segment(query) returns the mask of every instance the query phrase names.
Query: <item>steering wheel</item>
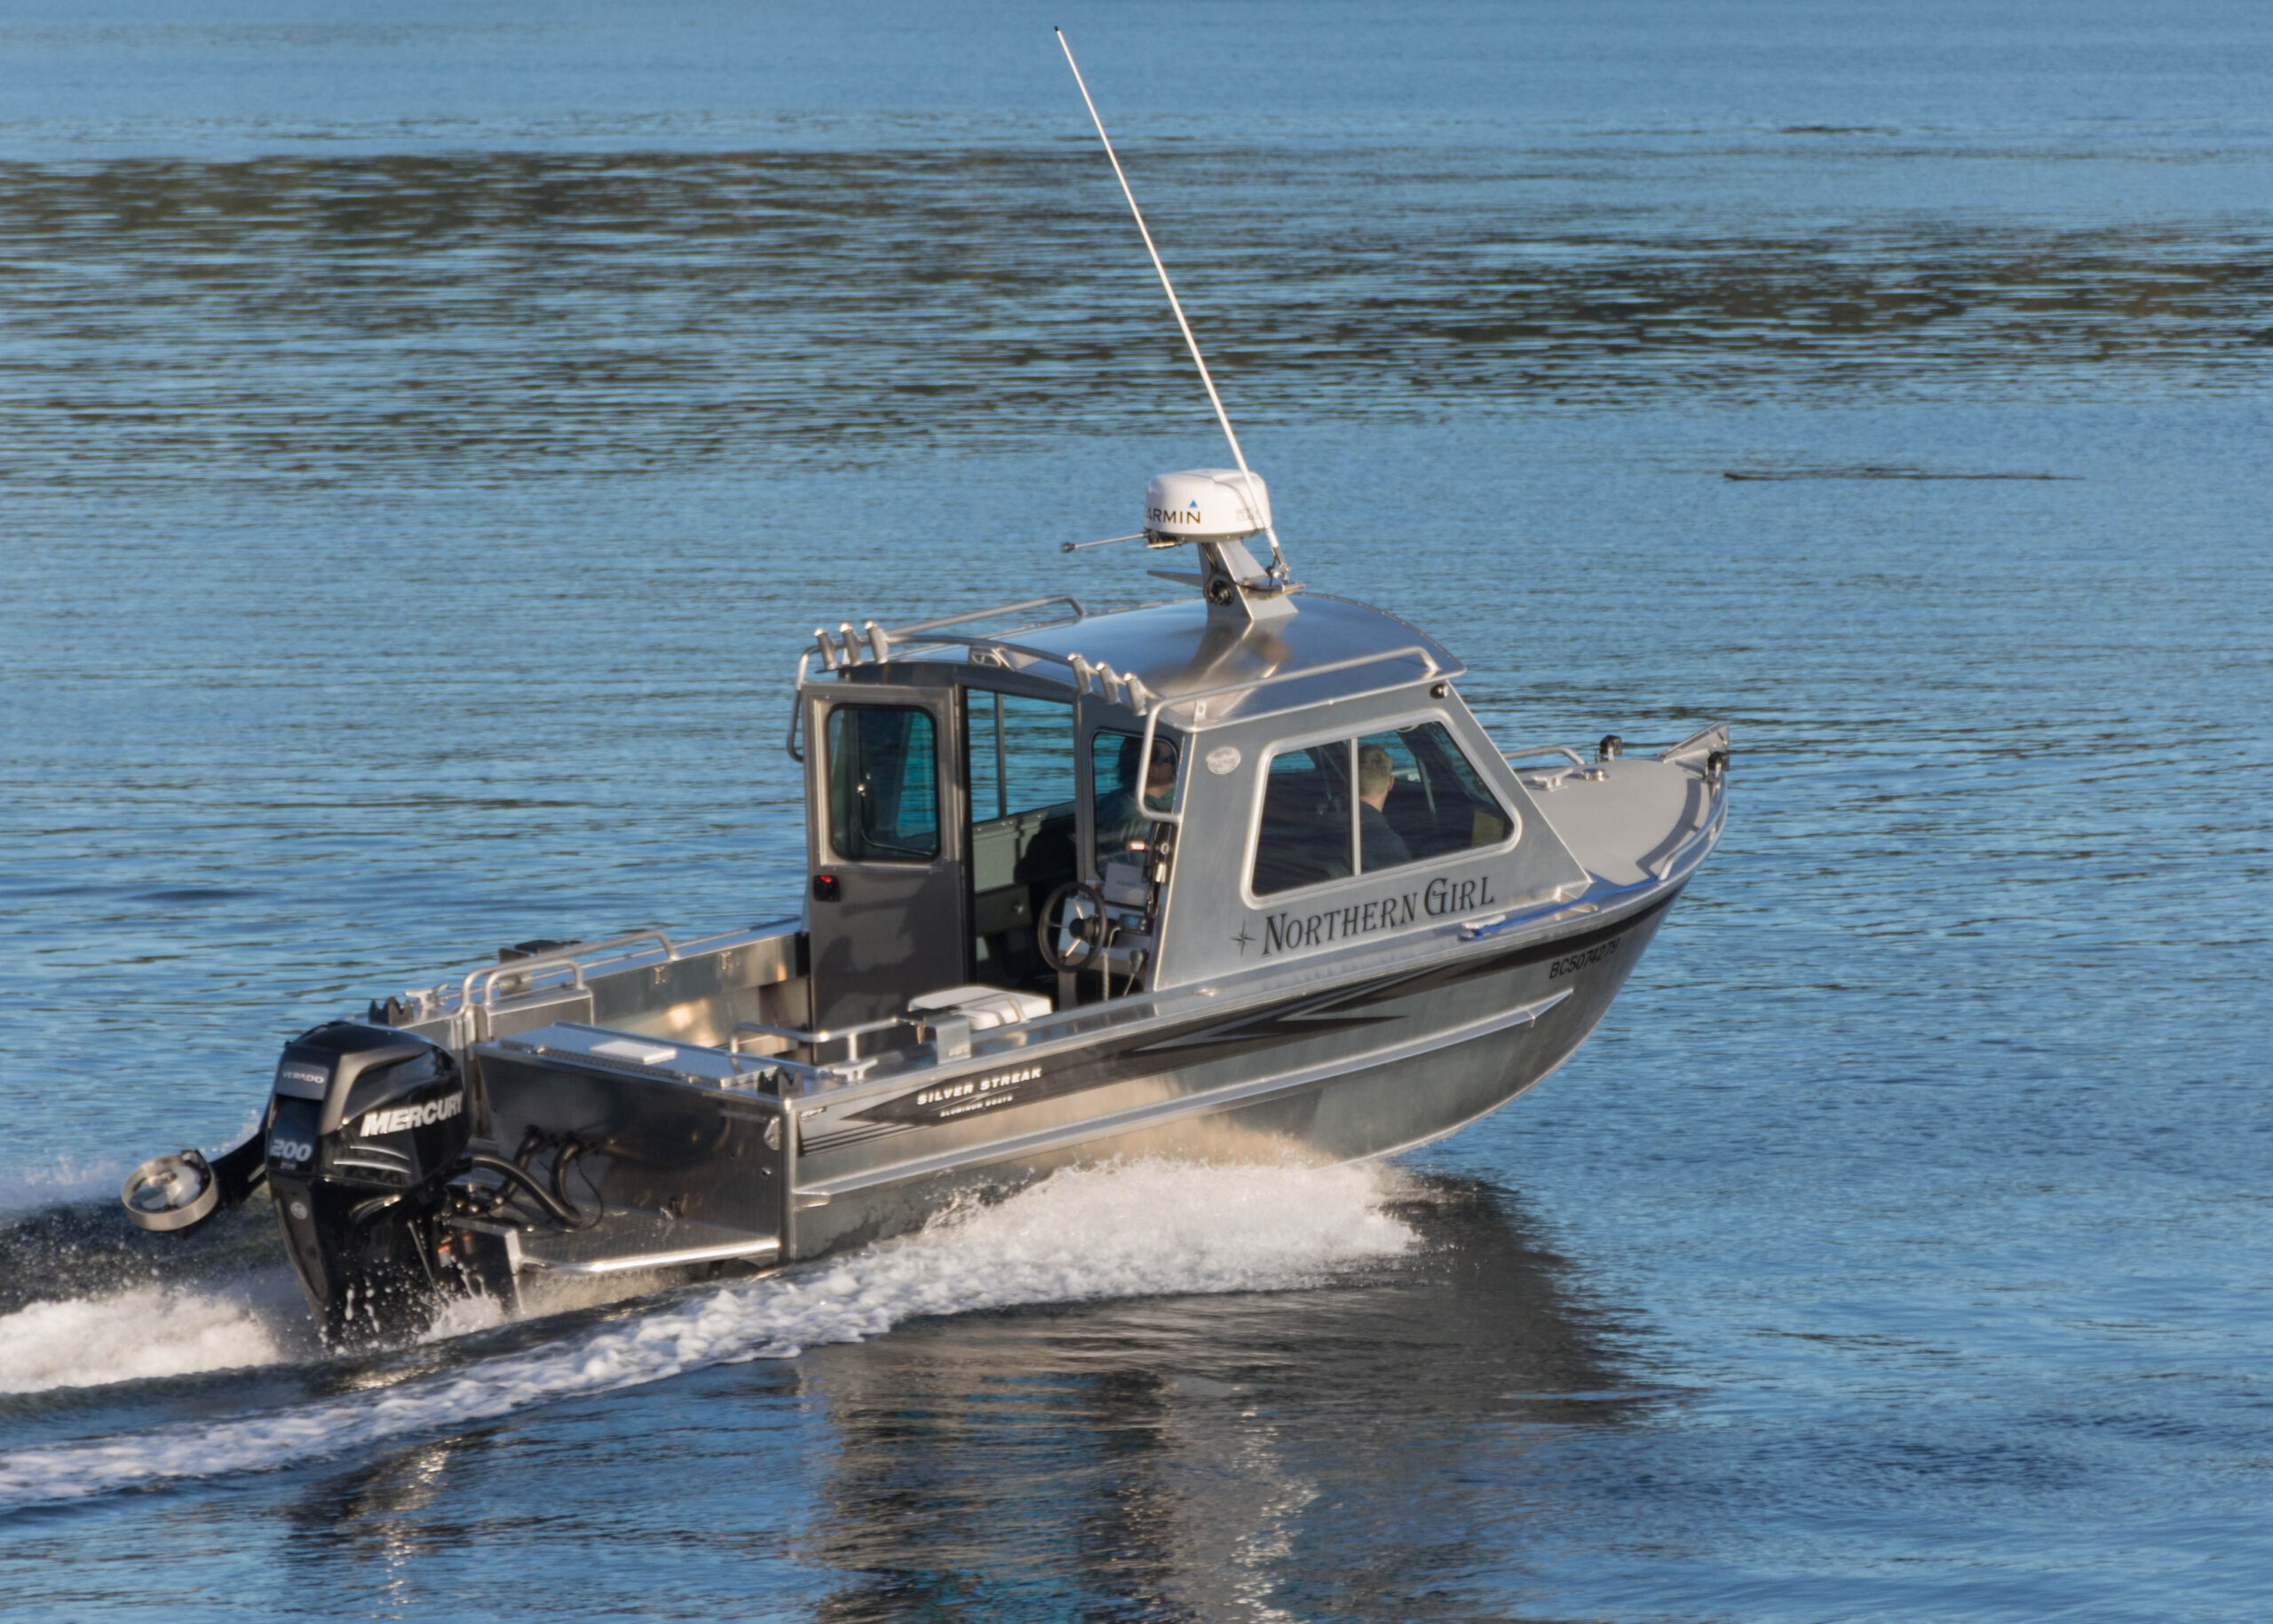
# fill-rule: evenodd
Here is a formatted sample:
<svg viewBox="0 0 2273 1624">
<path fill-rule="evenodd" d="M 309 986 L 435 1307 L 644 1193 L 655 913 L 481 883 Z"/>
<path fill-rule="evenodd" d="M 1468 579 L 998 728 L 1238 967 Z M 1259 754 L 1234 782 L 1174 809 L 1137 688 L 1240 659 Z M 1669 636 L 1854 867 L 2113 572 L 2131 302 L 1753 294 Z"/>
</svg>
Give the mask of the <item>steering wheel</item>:
<svg viewBox="0 0 2273 1624">
<path fill-rule="evenodd" d="M 1037 945 L 1044 962 L 1053 970 L 1065 974 L 1086 969 L 1095 963 L 1104 947 L 1105 921 L 1102 896 L 1096 887 L 1077 880 L 1060 884 L 1049 894 L 1036 919 Z"/>
</svg>

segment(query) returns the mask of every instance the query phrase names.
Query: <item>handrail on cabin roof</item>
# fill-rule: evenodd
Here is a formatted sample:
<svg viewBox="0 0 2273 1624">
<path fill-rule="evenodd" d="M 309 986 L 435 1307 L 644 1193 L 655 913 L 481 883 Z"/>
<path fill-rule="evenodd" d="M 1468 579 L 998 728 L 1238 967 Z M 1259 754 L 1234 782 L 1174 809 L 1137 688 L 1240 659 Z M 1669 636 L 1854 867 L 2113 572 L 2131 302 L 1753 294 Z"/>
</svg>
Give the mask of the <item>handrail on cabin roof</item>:
<svg viewBox="0 0 2273 1624">
<path fill-rule="evenodd" d="M 1018 601 L 887 630 L 868 620 L 857 635 L 849 622 L 842 623 L 835 638 L 824 629 L 815 630 L 816 648 L 802 653 L 794 685 L 802 693 L 812 657 L 818 652 L 836 672 L 863 663 L 883 664 L 890 658 L 893 641 L 915 636 L 929 646 L 1009 654 L 1066 667 L 1079 693 L 1094 693 L 1145 719 L 1143 759 L 1148 759 L 1163 709 L 1196 706 L 1185 730 L 1202 720 L 1208 702 L 1220 698 L 1241 697 L 1271 685 L 1322 677 L 1393 660 L 1416 658 L 1423 668 L 1418 677 L 1330 696 L 1318 702 L 1329 705 L 1370 697 L 1443 675 L 1445 669 L 1430 648 L 1416 643 L 1264 675 L 1176 695 L 1152 693 L 1135 673 L 1121 674 L 1073 651 L 1061 652 L 1036 648 L 1010 641 L 1023 632 L 1070 622 L 1068 619 L 1043 622 L 988 638 L 941 630 L 946 627 L 1054 605 L 1071 606 L 1071 622 L 1089 618 L 1086 608 L 1072 596 L 1061 594 Z M 796 739 L 801 707 L 794 708 L 787 745 L 793 759 L 803 760 Z M 1155 820 L 1181 823 L 1181 806 Z M 860 658 L 865 640 L 870 659 Z"/>
</svg>

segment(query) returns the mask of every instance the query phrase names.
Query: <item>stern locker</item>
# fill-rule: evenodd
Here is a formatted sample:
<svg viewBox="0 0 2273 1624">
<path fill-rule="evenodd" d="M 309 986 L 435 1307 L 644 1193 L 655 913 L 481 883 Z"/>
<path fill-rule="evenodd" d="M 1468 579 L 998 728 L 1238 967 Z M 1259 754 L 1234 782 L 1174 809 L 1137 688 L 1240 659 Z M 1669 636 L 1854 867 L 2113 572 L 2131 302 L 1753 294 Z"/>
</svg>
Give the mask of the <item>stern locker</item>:
<svg viewBox="0 0 2273 1624">
<path fill-rule="evenodd" d="M 588 1211 L 595 1196 L 609 1208 L 653 1214 L 756 1237 L 780 1237 L 784 1231 L 790 1137 L 778 1103 L 756 1094 L 727 1094 L 633 1071 L 560 1065 L 484 1046 L 477 1051 L 488 1136 L 503 1155 L 514 1156 L 532 1133 L 555 1144 L 572 1137 L 585 1148 L 573 1163 L 566 1193 Z M 533 1157 L 533 1165 L 548 1172 L 558 1149 L 547 1147 Z"/>
</svg>

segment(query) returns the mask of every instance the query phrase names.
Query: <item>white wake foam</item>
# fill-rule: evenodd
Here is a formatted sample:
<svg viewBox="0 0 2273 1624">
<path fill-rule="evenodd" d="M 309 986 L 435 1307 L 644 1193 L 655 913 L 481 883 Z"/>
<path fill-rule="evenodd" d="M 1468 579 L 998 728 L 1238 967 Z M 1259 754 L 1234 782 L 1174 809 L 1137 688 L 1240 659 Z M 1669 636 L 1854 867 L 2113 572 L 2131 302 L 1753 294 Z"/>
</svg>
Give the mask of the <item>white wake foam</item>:
<svg viewBox="0 0 2273 1624">
<path fill-rule="evenodd" d="M 219 1290 L 174 1289 L 152 1285 L 96 1298 L 36 1303 L 0 1318 L 0 1393 L 18 1394 L 185 1374 L 278 1362 L 297 1341 L 295 1320 L 306 1313 L 297 1288 L 288 1279 Z"/>
<path fill-rule="evenodd" d="M 792 1356 L 805 1347 L 866 1339 L 911 1318 L 1022 1304 L 1132 1295 L 1287 1288 L 1313 1282 L 1343 1265 L 1402 1253 L 1416 1243 L 1412 1231 L 1381 1208 L 1395 1175 L 1374 1168 L 1228 1169 L 1148 1161 L 1059 1174 L 1010 1200 L 956 1214 L 923 1232 L 802 1271 L 715 1289 L 545 1346 L 384 1388 L 233 1421 L 38 1447 L 0 1455 L 0 1508 L 76 1498 L 183 1477 L 291 1465 L 399 1438 L 438 1433 L 556 1398 L 616 1390 L 719 1363 Z"/>
</svg>

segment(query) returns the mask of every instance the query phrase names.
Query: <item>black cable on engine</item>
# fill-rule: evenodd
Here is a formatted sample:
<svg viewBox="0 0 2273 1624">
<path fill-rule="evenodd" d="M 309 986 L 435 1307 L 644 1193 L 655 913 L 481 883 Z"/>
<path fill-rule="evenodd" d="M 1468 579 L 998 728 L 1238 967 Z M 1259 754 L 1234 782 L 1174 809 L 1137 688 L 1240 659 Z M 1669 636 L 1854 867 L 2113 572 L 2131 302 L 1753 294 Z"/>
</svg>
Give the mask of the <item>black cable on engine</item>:
<svg viewBox="0 0 2273 1624">
<path fill-rule="evenodd" d="M 535 1176 L 512 1161 L 481 1153 L 472 1153 L 468 1159 L 473 1167 L 496 1172 L 521 1185 L 547 1214 L 557 1222 L 572 1228 L 590 1228 L 599 1221 L 598 1216 L 588 1217 L 574 1206 L 556 1198 Z"/>
<path fill-rule="evenodd" d="M 551 1173 L 552 1192 L 559 1204 L 572 1211 L 581 1211 L 566 1192 L 565 1182 L 568 1168 L 586 1149 L 581 1140 L 570 1137 L 555 1154 Z M 580 1223 L 578 1227 L 589 1227 L 600 1220 L 596 1215 L 592 1219 Z"/>
</svg>

